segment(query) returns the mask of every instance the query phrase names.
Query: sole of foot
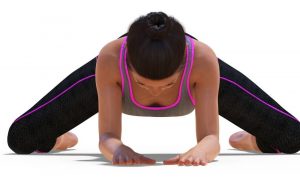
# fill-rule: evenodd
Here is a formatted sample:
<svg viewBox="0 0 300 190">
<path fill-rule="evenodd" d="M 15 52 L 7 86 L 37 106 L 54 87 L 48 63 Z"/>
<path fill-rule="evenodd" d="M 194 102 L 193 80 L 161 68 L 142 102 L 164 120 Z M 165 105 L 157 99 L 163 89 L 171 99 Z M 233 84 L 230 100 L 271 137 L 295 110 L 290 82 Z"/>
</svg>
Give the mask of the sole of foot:
<svg viewBox="0 0 300 190">
<path fill-rule="evenodd" d="M 51 151 L 58 151 L 67 150 L 65 149 L 70 148 L 74 146 L 78 143 L 78 139 L 76 135 L 75 134 L 71 132 L 68 132 L 60 136 L 56 139 L 56 143 L 52 149 Z"/>
<path fill-rule="evenodd" d="M 239 149 L 237 150 L 248 151 L 252 151 L 262 153 L 260 149 L 258 147 L 256 143 L 256 137 L 249 133 L 245 131 L 240 131 L 231 135 L 229 139 L 229 144 L 234 148 Z"/>
</svg>

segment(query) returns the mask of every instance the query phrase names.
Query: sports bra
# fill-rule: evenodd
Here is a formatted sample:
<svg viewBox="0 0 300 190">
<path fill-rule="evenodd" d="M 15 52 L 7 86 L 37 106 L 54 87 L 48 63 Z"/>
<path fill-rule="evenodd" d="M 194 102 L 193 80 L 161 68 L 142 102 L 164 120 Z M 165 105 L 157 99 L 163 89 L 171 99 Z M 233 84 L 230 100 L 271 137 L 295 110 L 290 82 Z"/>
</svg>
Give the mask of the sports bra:
<svg viewBox="0 0 300 190">
<path fill-rule="evenodd" d="M 129 115 L 140 116 L 161 117 L 182 116 L 186 115 L 190 113 L 194 110 L 195 104 L 195 100 L 192 96 L 189 86 L 189 80 L 194 58 L 194 43 L 192 38 L 185 34 L 187 46 L 186 51 L 186 58 L 184 70 L 181 76 L 179 91 L 177 96 L 177 100 L 170 105 L 166 106 L 159 107 L 145 106 L 140 104 L 135 98 L 132 91 L 131 79 L 129 74 L 128 67 L 126 60 L 127 48 L 126 49 L 127 36 L 125 36 L 121 46 L 120 51 L 119 67 L 122 80 L 122 113 Z"/>
</svg>

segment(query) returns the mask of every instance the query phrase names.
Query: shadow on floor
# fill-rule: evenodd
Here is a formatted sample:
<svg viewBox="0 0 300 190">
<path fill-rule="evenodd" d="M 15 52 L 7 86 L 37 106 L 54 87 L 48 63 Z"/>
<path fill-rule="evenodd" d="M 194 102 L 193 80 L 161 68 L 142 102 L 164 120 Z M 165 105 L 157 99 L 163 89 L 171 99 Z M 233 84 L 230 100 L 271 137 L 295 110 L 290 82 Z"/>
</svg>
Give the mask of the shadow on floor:
<svg viewBox="0 0 300 190">
<path fill-rule="evenodd" d="M 175 156 L 180 153 L 174 154 L 142 154 L 145 156 L 153 159 L 157 161 L 155 165 L 134 165 L 126 166 L 116 165 L 112 165 L 109 161 L 104 158 L 103 154 L 99 153 L 64 153 L 77 149 L 66 149 L 68 150 L 60 151 L 51 151 L 48 153 L 36 153 L 36 152 L 29 154 L 19 154 L 13 153 L 3 154 L 6 155 L 27 156 L 87 156 L 94 157 L 94 159 L 90 159 L 78 160 L 75 161 L 99 162 L 104 162 L 100 165 L 105 165 L 123 167 L 132 167 L 151 166 L 157 166 L 164 165 L 162 162 L 167 159 Z M 248 151 L 241 151 L 237 149 L 227 149 L 230 150 L 236 151 L 239 153 L 219 153 L 218 156 L 269 156 L 267 155 L 274 156 L 274 155 L 289 156 L 300 155 L 300 153 L 289 154 L 279 153 L 259 153 Z M 211 162 L 216 162 L 219 160 L 214 160 Z M 157 162 L 161 162 L 162 163 L 157 163 Z"/>
</svg>

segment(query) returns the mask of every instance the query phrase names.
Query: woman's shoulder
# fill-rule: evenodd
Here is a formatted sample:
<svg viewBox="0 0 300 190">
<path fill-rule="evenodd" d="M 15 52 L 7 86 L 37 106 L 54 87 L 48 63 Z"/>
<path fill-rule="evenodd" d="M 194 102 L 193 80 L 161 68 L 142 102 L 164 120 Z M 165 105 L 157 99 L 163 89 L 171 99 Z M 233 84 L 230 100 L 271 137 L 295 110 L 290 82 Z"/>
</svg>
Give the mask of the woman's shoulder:
<svg viewBox="0 0 300 190">
<path fill-rule="evenodd" d="M 103 47 L 102 46 L 100 53 L 101 51 L 101 55 L 108 55 L 113 57 L 111 58 L 117 58 L 119 56 L 120 48 L 124 39 L 124 37 L 121 38 L 117 39 L 107 42 Z"/>
<path fill-rule="evenodd" d="M 194 53 L 194 58 L 195 66 L 200 67 L 204 67 L 209 66 L 206 64 L 209 64 L 210 60 L 214 60 L 216 59 L 216 55 L 214 51 L 210 46 L 205 43 L 200 41 L 194 40 L 195 43 L 194 48 L 195 46 Z"/>
<path fill-rule="evenodd" d="M 213 50 L 210 46 L 203 42 L 195 39 L 191 39 L 194 41 L 194 57 L 192 71 L 190 76 L 192 81 L 197 80 L 196 78 L 199 77 L 199 73 L 200 73 L 208 69 L 210 60 L 215 58 L 215 54 Z M 114 78 L 115 78 L 117 83 L 121 84 L 121 80 L 122 81 L 120 72 L 119 63 L 120 50 L 124 39 L 126 37 L 120 37 L 122 38 L 115 39 L 105 44 L 101 50 L 102 52 L 101 54 L 112 60 L 110 61 L 109 62 L 110 66 L 109 64 L 110 69 L 112 69 L 114 74 L 115 74 Z"/>
<path fill-rule="evenodd" d="M 119 68 L 119 64 L 120 48 L 122 44 L 123 38 L 124 37 L 117 39 L 111 41 L 107 43 L 102 47 L 98 56 L 99 59 L 108 60 L 104 63 L 104 61 L 102 64 L 106 64 L 106 68 L 108 68 L 111 72 L 107 73 L 107 74 L 111 75 L 108 77 L 112 77 L 115 79 L 116 83 L 121 84 L 121 80 L 122 81 L 120 72 Z M 114 76 L 111 76 L 112 72 L 113 73 Z"/>
<path fill-rule="evenodd" d="M 218 66 L 217 59 L 216 55 L 211 47 L 205 43 L 197 40 L 194 40 L 194 56 L 192 69 L 191 74 L 191 80 L 194 82 L 201 80 L 205 80 L 205 76 L 210 72 L 217 72 Z"/>
</svg>

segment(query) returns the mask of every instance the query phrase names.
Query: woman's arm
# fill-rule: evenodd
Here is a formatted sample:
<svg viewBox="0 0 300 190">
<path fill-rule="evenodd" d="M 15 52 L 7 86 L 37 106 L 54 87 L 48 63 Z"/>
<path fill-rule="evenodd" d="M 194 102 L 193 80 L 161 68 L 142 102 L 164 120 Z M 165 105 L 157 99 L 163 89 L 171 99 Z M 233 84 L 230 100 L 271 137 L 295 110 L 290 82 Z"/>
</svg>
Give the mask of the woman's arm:
<svg viewBox="0 0 300 190">
<path fill-rule="evenodd" d="M 218 155 L 220 151 L 219 136 L 219 124 L 218 101 L 219 82 L 220 78 L 218 61 L 216 56 L 210 47 L 203 43 L 197 43 L 197 47 L 195 53 L 193 68 L 193 71 L 197 73 L 195 89 L 195 97 L 196 103 L 195 107 L 196 123 L 196 130 L 197 144 L 185 153 L 181 154 L 169 159 L 164 161 L 165 164 L 193 165 L 204 165 L 209 162 L 213 160 Z"/>
<path fill-rule="evenodd" d="M 99 148 L 100 152 L 104 155 L 105 158 L 111 162 L 112 162 L 114 153 L 115 153 L 118 148 L 123 144 L 119 138 L 116 138 L 114 134 L 109 133 L 105 133 L 100 135 Z"/>
<path fill-rule="evenodd" d="M 121 89 L 117 82 L 116 72 L 118 63 L 118 58 L 111 54 L 112 48 L 111 44 L 108 44 L 102 48 L 98 56 L 95 71 L 96 79 L 95 77 L 98 97 L 98 108 L 99 112 L 98 117 L 99 141 L 99 150 L 103 153 L 104 157 L 110 161 L 112 161 L 112 157 L 115 150 L 122 144 L 121 139 L 121 130 L 122 128 L 121 123 L 121 119 L 122 94 Z"/>
<path fill-rule="evenodd" d="M 199 62 L 197 71 L 199 72 L 195 87 L 195 96 L 196 103 L 195 107 L 196 125 L 196 133 L 198 146 L 199 150 L 202 150 L 207 152 L 209 160 L 213 160 L 218 154 L 220 150 L 219 139 L 219 123 L 218 102 L 218 98 L 220 78 L 220 74 L 218 60 L 214 52 L 210 47 L 203 43 L 201 43 L 200 46 L 203 53 L 198 53 L 194 61 Z"/>
<path fill-rule="evenodd" d="M 119 58 L 111 53 L 113 51 L 111 44 L 107 44 L 100 52 L 97 60 L 96 67 L 96 83 L 98 96 L 99 120 L 99 148 L 102 153 L 106 159 L 110 161 L 114 164 L 128 165 L 135 164 L 155 164 L 155 160 L 148 158 L 134 151 L 129 147 L 123 144 L 121 140 L 122 102 L 122 92 L 121 88 L 118 84 L 118 80 L 117 76 L 121 76 L 119 74 L 118 62 Z"/>
<path fill-rule="evenodd" d="M 195 97 L 196 103 L 195 107 L 196 127 L 197 143 L 199 143 L 205 136 L 210 135 L 214 135 L 219 139 L 219 123 L 218 102 L 218 98 L 220 78 L 220 74 L 218 61 L 216 55 L 210 47 L 203 43 L 201 43 L 201 48 L 200 48 L 203 53 L 196 54 L 194 61 L 197 63 L 197 72 L 197 76 L 195 88 Z"/>
<path fill-rule="evenodd" d="M 218 155 L 220 152 L 220 146 L 219 139 L 214 135 L 206 135 L 194 148 L 196 152 L 201 152 L 202 150 L 205 154 L 205 159 L 206 162 L 210 162 L 214 160 Z"/>
</svg>

